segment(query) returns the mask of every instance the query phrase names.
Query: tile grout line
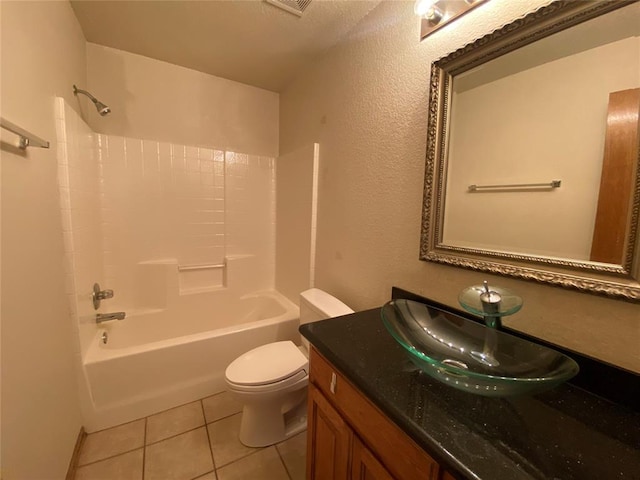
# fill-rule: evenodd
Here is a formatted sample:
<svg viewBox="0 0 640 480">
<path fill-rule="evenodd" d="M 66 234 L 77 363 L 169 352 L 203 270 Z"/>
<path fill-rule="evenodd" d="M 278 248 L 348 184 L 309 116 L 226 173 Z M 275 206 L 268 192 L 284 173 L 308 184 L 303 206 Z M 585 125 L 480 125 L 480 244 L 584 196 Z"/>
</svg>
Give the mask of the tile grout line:
<svg viewBox="0 0 640 480">
<path fill-rule="evenodd" d="M 147 433 L 148 421 L 148 417 L 145 417 L 145 425 L 143 443 L 143 449 L 142 470 L 142 480 L 144 480 L 145 476 L 146 465 L 146 461 L 147 439 Z"/>
<path fill-rule="evenodd" d="M 116 454 L 103 458 L 84 464 L 80 465 L 78 465 L 78 468 L 84 467 L 98 463 L 108 460 L 134 452 L 140 449 L 144 449 L 144 444 L 142 447 L 138 447 L 128 450 L 124 451 L 120 453 Z"/>
<path fill-rule="evenodd" d="M 146 445 L 144 446 L 153 446 L 158 444 L 167 440 L 173 439 L 181 435 L 192 432 L 196 430 L 207 426 L 204 424 L 189 429 L 179 433 L 175 434 L 173 434 L 165 438 L 160 439 Z"/>
<path fill-rule="evenodd" d="M 199 429 L 204 427 L 209 445 L 209 450 L 213 465 L 213 471 L 204 473 L 203 475 L 214 472 L 217 478 L 217 470 L 212 448 L 211 439 L 209 432 L 208 426 L 242 413 L 241 411 L 237 412 L 221 417 L 209 422 L 207 420 L 204 409 L 204 400 L 224 393 L 220 392 L 191 402 L 187 402 L 181 405 L 164 410 L 150 416 L 144 417 L 120 424 L 116 426 L 107 428 L 94 433 L 106 432 L 111 429 L 139 421 L 144 419 L 144 424 L 143 445 L 103 458 L 77 466 L 78 468 L 92 465 L 134 452 L 142 448 L 143 452 L 142 465 L 142 480 L 145 478 L 146 455 L 146 448 L 162 442 Z M 203 424 L 185 431 L 161 439 L 147 445 L 148 431 L 148 419 L 153 416 L 182 407 L 195 402 L 200 402 L 201 411 L 203 416 Z M 219 468 L 225 467 L 250 456 L 260 451 L 264 450 L 264 446 L 224 465 Z"/>
<path fill-rule="evenodd" d="M 217 419 L 210 422 L 207 422 L 205 416 L 205 424 L 208 425 L 219 422 L 220 421 L 231 417 L 242 413 L 242 411 L 239 411 L 223 417 L 217 418 Z"/>
<path fill-rule="evenodd" d="M 206 417 L 204 409 L 203 399 L 200 399 L 200 404 L 204 422 L 204 426 L 207 437 L 207 438 L 211 460 L 212 460 L 213 472 L 216 472 L 216 463 L 213 455 L 213 451 L 209 431 L 208 425 L 206 421 Z M 216 480 L 218 476 L 217 473 L 215 473 L 216 478 Z"/>
<path fill-rule="evenodd" d="M 251 452 L 241 457 L 235 459 L 223 465 L 216 469 L 216 472 L 221 469 L 229 466 L 240 461 L 260 452 L 270 447 L 268 446 L 266 447 L 251 447 L 253 448 L 257 448 L 257 450 Z"/>
<path fill-rule="evenodd" d="M 126 425 L 137 422 L 146 418 L 147 417 L 140 417 L 142 418 L 137 418 L 133 420 L 128 421 L 109 427 L 89 433 L 87 433 L 87 437 L 93 435 L 106 432 L 110 430 L 125 426 Z"/>
<path fill-rule="evenodd" d="M 189 429 L 179 433 L 174 434 L 156 441 L 146 444 L 146 434 L 145 437 L 145 446 L 151 446 L 187 433 L 192 432 L 196 430 L 204 427 L 205 428 L 212 424 L 216 423 L 220 421 L 228 418 L 232 416 L 237 415 L 242 412 L 238 412 L 228 416 L 217 419 L 207 424 L 205 418 L 205 423 Z"/>
<path fill-rule="evenodd" d="M 142 447 L 137 447 L 130 450 L 125 451 L 121 453 L 85 464 L 79 466 L 82 466 L 94 463 L 123 454 L 131 452 L 140 448 L 145 448 L 149 446 L 155 445 L 162 442 L 193 431 L 202 428 L 228 418 L 237 415 L 242 412 L 239 412 L 220 418 L 206 424 L 206 418 L 204 419 L 205 423 L 181 432 L 169 436 L 155 441 L 148 444 L 146 442 L 147 434 L 146 430 L 147 424 L 147 417 L 135 420 L 137 421 L 145 419 L 145 428 L 144 443 Z M 204 418 L 204 411 L 203 416 Z"/>
<path fill-rule="evenodd" d="M 289 480 L 293 480 L 293 478 L 291 473 L 287 467 L 286 463 L 278 447 L 279 444 L 284 443 L 282 442 L 279 443 L 274 445 L 275 448 L 279 458 L 282 464 L 289 479 Z"/>
</svg>

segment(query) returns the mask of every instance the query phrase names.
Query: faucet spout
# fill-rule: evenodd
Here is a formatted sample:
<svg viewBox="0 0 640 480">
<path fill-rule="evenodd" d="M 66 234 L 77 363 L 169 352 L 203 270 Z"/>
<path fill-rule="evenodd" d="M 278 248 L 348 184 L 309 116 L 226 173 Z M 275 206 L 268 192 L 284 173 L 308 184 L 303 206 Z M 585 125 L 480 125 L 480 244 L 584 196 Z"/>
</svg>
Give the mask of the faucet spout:
<svg viewBox="0 0 640 480">
<path fill-rule="evenodd" d="M 100 313 L 96 314 L 96 323 L 100 324 L 101 323 L 106 321 L 117 320 L 123 320 L 126 316 L 126 312 L 115 312 L 113 313 L 108 313 L 102 314 Z"/>
<path fill-rule="evenodd" d="M 491 329 L 502 329 L 502 318 L 506 316 L 511 315 L 519 311 L 523 303 L 521 297 L 504 288 L 498 287 L 490 288 L 487 281 L 484 281 L 482 285 L 475 285 L 467 288 L 462 291 L 459 296 L 459 302 L 464 309 L 476 315 L 483 317 L 486 326 Z"/>
<path fill-rule="evenodd" d="M 502 317 L 498 315 L 490 316 L 492 315 L 488 315 L 484 317 L 484 319 L 485 325 L 491 329 L 498 329 L 498 330 L 502 329 Z"/>
</svg>

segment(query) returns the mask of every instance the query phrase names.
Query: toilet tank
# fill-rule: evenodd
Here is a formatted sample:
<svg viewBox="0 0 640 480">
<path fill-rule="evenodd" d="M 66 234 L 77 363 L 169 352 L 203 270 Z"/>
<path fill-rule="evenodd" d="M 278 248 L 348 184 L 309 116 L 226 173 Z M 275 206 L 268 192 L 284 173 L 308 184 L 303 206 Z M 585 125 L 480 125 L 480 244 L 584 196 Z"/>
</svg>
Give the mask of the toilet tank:
<svg viewBox="0 0 640 480">
<path fill-rule="evenodd" d="M 316 288 L 308 289 L 300 294 L 300 324 L 304 324 L 320 320 L 348 314 L 355 312 L 342 302 L 328 293 Z"/>
</svg>

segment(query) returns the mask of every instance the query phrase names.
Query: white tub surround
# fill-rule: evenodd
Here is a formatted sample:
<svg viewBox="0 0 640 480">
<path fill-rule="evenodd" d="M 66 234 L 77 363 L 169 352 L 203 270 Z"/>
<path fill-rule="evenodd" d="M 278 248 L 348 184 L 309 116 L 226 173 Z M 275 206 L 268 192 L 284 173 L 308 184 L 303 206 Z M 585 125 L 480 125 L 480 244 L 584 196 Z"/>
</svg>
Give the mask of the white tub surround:
<svg viewBox="0 0 640 480">
<path fill-rule="evenodd" d="M 228 151 L 212 147 L 185 145 L 94 133 L 63 98 L 56 98 L 58 179 L 65 249 L 66 285 L 72 320 L 78 331 L 78 374 L 85 429 L 89 431 L 109 427 L 224 390 L 223 373 L 228 363 L 249 348 L 280 340 L 297 340 L 298 307 L 274 291 L 275 263 L 275 167 L 274 158 Z M 94 283 L 114 292 L 113 298 L 105 299 L 96 311 L 90 298 Z M 108 314 L 125 311 L 127 318 L 96 324 L 96 314 Z"/>
<path fill-rule="evenodd" d="M 297 307 L 276 291 L 268 291 L 236 297 L 230 289 L 192 294 L 181 296 L 178 308 L 134 313 L 124 320 L 105 323 L 96 333 L 84 359 L 84 368 L 94 410 L 86 418 L 85 428 L 90 432 L 125 422 L 225 390 L 224 370 L 229 363 L 248 349 L 274 341 L 289 340 L 299 343 Z M 102 334 L 107 333 L 107 344 L 103 343 Z"/>
</svg>

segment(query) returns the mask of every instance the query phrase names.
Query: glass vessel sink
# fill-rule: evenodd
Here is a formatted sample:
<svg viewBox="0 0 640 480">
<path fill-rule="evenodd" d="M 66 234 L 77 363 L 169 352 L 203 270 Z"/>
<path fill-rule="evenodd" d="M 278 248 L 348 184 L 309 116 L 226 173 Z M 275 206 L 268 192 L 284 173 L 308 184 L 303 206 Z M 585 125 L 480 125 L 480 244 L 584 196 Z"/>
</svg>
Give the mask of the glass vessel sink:
<svg viewBox="0 0 640 480">
<path fill-rule="evenodd" d="M 575 376 L 579 370 L 577 363 L 569 357 L 552 349 L 536 344 L 451 313 L 414 301 L 399 299 L 386 303 L 382 309 L 383 323 L 392 336 L 408 351 L 413 362 L 426 373 L 445 384 L 471 393 L 496 397 L 538 393 L 556 386 Z"/>
</svg>

